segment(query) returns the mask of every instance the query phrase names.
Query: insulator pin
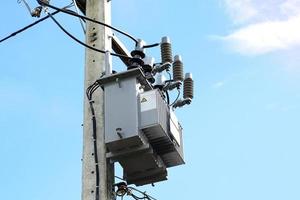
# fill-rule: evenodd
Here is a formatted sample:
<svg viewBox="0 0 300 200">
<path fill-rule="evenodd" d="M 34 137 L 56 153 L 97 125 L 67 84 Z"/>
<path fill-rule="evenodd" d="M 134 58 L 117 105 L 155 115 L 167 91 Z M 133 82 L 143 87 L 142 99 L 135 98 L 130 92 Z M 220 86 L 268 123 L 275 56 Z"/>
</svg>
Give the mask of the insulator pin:
<svg viewBox="0 0 300 200">
<path fill-rule="evenodd" d="M 162 63 L 164 63 L 168 62 L 172 63 L 173 60 L 171 59 L 173 58 L 172 54 L 172 50 L 171 43 L 169 37 L 163 37 L 161 43 L 161 57 Z"/>
<path fill-rule="evenodd" d="M 183 81 L 184 77 L 183 76 L 183 65 L 182 60 L 180 55 L 176 55 L 174 58 L 173 69 L 173 80 L 176 81 Z"/>
<path fill-rule="evenodd" d="M 190 73 L 186 73 L 185 76 L 184 85 L 183 94 L 183 98 L 186 99 L 193 99 L 194 93 L 194 82 L 192 78 L 192 74 Z"/>
</svg>

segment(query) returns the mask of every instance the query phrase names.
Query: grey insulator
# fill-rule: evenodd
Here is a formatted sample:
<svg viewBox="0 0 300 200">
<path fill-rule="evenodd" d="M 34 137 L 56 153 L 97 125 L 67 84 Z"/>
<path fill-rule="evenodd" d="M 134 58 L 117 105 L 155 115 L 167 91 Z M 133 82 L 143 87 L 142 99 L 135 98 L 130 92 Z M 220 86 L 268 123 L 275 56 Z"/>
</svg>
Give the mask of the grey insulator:
<svg viewBox="0 0 300 200">
<path fill-rule="evenodd" d="M 187 98 L 193 99 L 194 93 L 194 82 L 192 78 L 192 74 L 190 73 L 186 73 L 185 76 L 184 82 L 183 97 L 185 99 L 189 99 Z"/>
<path fill-rule="evenodd" d="M 154 66 L 155 59 L 152 57 L 146 56 L 143 60 L 145 65 L 148 65 L 152 67 Z"/>
<path fill-rule="evenodd" d="M 169 37 L 163 37 L 161 43 L 161 57 L 162 63 L 170 62 L 171 64 L 172 60 L 172 49 L 170 39 Z"/>
<path fill-rule="evenodd" d="M 144 41 L 141 39 L 137 39 L 138 43 L 136 45 L 135 50 L 145 52 L 144 48 L 142 48 L 146 45 L 145 41 Z"/>
<path fill-rule="evenodd" d="M 174 58 L 173 69 L 173 77 L 174 81 L 183 81 L 184 77 L 183 76 L 183 65 L 182 60 L 180 55 L 176 55 Z"/>
</svg>

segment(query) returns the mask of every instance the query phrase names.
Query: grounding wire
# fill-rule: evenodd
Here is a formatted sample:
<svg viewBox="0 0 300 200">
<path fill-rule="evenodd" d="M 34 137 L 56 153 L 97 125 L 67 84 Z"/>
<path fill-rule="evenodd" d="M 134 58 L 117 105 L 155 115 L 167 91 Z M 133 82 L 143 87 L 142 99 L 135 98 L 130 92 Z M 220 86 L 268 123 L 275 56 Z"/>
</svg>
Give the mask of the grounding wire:
<svg viewBox="0 0 300 200">
<path fill-rule="evenodd" d="M 96 23 L 109 28 L 126 36 L 131 39 L 137 44 L 138 42 L 135 38 L 127 33 L 116 28 L 112 26 L 105 23 L 101 22 L 98 21 L 82 15 L 76 14 L 78 13 L 71 12 L 67 10 L 64 10 L 55 6 L 54 6 L 42 1 L 43 0 L 37 0 L 38 3 L 42 6 L 50 7 L 51 8 L 55 10 L 60 11 L 67 14 L 83 19 L 87 20 L 88 21 Z"/>
<path fill-rule="evenodd" d="M 106 52 L 105 50 L 101 50 L 88 45 L 85 43 L 81 41 L 70 33 L 55 19 L 51 13 L 47 12 L 48 15 L 60 29 L 72 39 L 78 43 L 89 49 L 105 54 Z M 114 56 L 122 58 L 125 58 L 130 59 L 131 57 L 126 56 L 126 55 L 114 53 L 110 52 L 111 55 Z"/>
</svg>

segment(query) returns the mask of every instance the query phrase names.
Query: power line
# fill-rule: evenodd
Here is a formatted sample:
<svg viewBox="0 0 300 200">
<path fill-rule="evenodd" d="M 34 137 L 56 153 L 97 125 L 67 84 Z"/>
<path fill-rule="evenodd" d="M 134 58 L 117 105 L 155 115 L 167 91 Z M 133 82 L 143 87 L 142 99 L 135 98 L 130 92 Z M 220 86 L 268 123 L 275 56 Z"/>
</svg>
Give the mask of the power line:
<svg viewBox="0 0 300 200">
<path fill-rule="evenodd" d="M 76 14 L 78 13 L 71 12 L 67 10 L 62 9 L 55 6 L 54 6 L 42 1 L 43 0 L 37 0 L 38 3 L 42 6 L 46 6 L 58 11 L 60 11 L 67 14 L 83 19 L 84 19 L 91 22 L 96 23 L 109 28 L 126 36 L 131 39 L 137 44 L 138 42 L 134 37 L 127 33 L 116 28 L 105 23 L 101 22 L 98 21 L 87 17 L 82 15 Z"/>
<path fill-rule="evenodd" d="M 14 32 L 0 40 L 0 44 L 1 43 L 7 40 L 12 37 L 16 36 L 17 34 L 21 33 L 30 28 L 49 18 L 51 16 L 48 16 L 50 15 L 46 16 L 26 26 L 25 27 L 18 30 Z M 56 11 L 50 14 L 53 16 L 54 15 L 55 15 L 61 11 L 56 10 L 58 11 Z"/>
<path fill-rule="evenodd" d="M 11 38 L 12 37 L 16 36 L 17 34 L 21 33 L 34 26 L 44 21 L 50 17 L 49 15 L 47 16 L 46 16 L 38 20 L 37 20 L 34 22 L 18 30 L 5 37 L 0 40 L 0 44 L 1 43 Z M 72 6 L 72 3 L 64 7 L 59 10 L 57 10 L 51 13 L 52 17 L 53 16 L 57 14 L 63 10 L 64 10 Z M 28 5 L 29 9 L 30 9 L 29 5 L 23 0 L 24 3 Z"/>
<path fill-rule="evenodd" d="M 101 50 L 88 45 L 85 43 L 81 41 L 73 35 L 66 30 L 53 16 L 51 13 L 48 13 L 48 15 L 61 30 L 72 39 L 78 43 L 84 46 L 85 47 L 98 52 L 105 54 L 106 52 L 105 50 Z M 125 55 L 114 53 L 111 52 L 110 54 L 113 56 L 125 58 L 129 59 L 132 58 Z"/>
<path fill-rule="evenodd" d="M 76 0 L 72 0 L 75 7 L 76 13 L 79 14 L 79 10 Z M 85 35 L 86 33 L 86 32 L 82 19 L 79 18 L 79 21 L 84 33 Z"/>
</svg>

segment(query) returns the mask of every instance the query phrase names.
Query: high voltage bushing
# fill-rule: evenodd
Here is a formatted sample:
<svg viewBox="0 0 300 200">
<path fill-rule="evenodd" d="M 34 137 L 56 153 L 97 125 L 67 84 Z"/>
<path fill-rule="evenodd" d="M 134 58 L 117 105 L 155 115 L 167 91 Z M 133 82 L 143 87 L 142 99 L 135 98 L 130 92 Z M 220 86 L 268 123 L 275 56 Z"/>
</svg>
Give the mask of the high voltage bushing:
<svg viewBox="0 0 300 200">
<path fill-rule="evenodd" d="M 186 99 L 193 99 L 194 93 L 194 82 L 192 78 L 192 74 L 190 73 L 186 73 L 185 76 L 184 83 L 183 98 Z"/>
<path fill-rule="evenodd" d="M 189 105 L 192 101 L 194 94 L 194 82 L 192 78 L 192 74 L 190 73 L 186 73 L 185 76 L 183 90 L 183 99 L 179 99 L 173 104 L 173 108 L 182 107 L 186 105 Z"/>
<path fill-rule="evenodd" d="M 147 57 L 147 56 L 142 60 L 144 61 L 144 65 L 142 67 L 145 72 L 152 72 L 154 64 L 154 60 L 155 61 L 153 57 Z"/>
<path fill-rule="evenodd" d="M 176 55 L 174 58 L 173 69 L 173 80 L 176 81 L 183 81 L 184 77 L 183 76 L 183 66 L 182 59 L 180 55 Z"/>
<path fill-rule="evenodd" d="M 144 47 L 145 43 L 143 40 L 139 39 L 138 38 L 138 43 L 136 45 L 135 50 L 132 51 L 131 54 L 132 57 L 129 62 L 130 62 L 130 66 L 128 66 L 128 70 L 131 69 L 137 68 L 142 66 L 144 65 L 144 61 L 143 60 L 145 57 L 145 51 L 143 47 Z"/>
<path fill-rule="evenodd" d="M 144 72 L 147 79 L 150 83 L 154 83 L 155 81 L 155 80 L 151 72 L 153 71 L 154 61 L 155 61 L 153 57 L 147 57 L 147 56 L 142 60 L 144 61 L 144 65 L 142 65 L 142 68 Z"/>
<path fill-rule="evenodd" d="M 172 55 L 172 51 L 171 42 L 169 37 L 163 37 L 161 43 L 161 57 L 162 63 L 164 63 L 168 62 L 172 63 L 173 59 L 172 61 L 173 56 Z"/>
</svg>

